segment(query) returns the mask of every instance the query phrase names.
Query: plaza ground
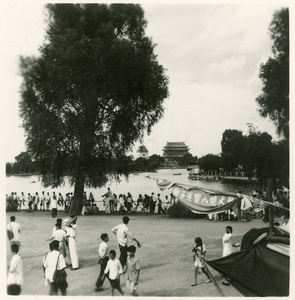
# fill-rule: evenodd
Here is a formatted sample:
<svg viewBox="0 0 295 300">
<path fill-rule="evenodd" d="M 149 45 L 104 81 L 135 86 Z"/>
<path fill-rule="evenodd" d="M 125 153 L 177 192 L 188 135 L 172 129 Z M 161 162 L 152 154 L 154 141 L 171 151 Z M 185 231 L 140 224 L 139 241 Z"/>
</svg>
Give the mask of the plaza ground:
<svg viewBox="0 0 295 300">
<path fill-rule="evenodd" d="M 204 274 L 198 274 L 198 285 L 194 287 L 189 286 L 193 281 L 193 254 L 191 250 L 194 245 L 194 239 L 198 236 L 202 238 L 207 250 L 207 259 L 212 260 L 222 256 L 222 238 L 226 225 L 231 225 L 233 229 L 233 243 L 241 243 L 243 235 L 252 228 L 260 228 L 269 226 L 260 219 L 254 219 L 249 222 L 231 221 L 211 221 L 204 219 L 172 219 L 166 215 L 148 214 L 142 214 L 138 212 L 130 216 L 130 221 L 128 226 L 135 238 L 141 242 L 142 247 L 137 250 L 136 255 L 140 261 L 141 269 L 138 292 L 140 296 L 193 297 L 216 297 L 221 296 L 213 283 L 205 283 L 206 278 Z M 102 213 L 94 216 L 78 216 L 78 229 L 77 239 L 80 268 L 74 271 L 67 268 L 69 286 L 67 292 L 69 296 L 110 296 L 110 283 L 106 280 L 104 284 L 104 290 L 100 292 L 95 292 L 95 284 L 99 271 L 97 251 L 101 233 L 108 233 L 110 238 L 108 250 L 115 249 L 119 255 L 119 248 L 115 236 L 110 229 L 122 222 L 122 215 L 106 215 Z M 49 244 L 46 240 L 50 238 L 56 219 L 51 217 L 51 212 L 38 212 L 21 211 L 6 213 L 6 225 L 11 215 L 16 215 L 16 220 L 21 226 L 21 253 L 24 269 L 24 284 L 22 288 L 22 295 L 48 295 L 49 287 L 44 285 L 42 262 L 45 253 L 49 251 Z M 212 274 L 223 293 L 227 297 L 241 297 L 240 293 L 231 286 L 222 285 L 222 279 L 220 274 L 209 267 Z M 121 286 L 126 296 L 131 296 L 126 286 L 126 275 L 121 276 Z M 8 265 L 12 255 L 9 248 L 9 242 L 6 242 L 6 257 Z M 63 212 L 59 212 L 58 217 L 64 218 L 69 217 Z M 119 292 L 115 290 L 115 296 L 119 296 Z"/>
</svg>

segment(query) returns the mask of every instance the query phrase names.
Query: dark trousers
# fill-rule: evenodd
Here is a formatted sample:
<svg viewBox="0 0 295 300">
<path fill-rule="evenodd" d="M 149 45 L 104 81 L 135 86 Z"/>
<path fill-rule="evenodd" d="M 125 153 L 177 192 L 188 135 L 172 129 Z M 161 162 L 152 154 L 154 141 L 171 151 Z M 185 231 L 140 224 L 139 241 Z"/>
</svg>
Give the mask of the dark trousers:
<svg viewBox="0 0 295 300">
<path fill-rule="evenodd" d="M 115 289 L 117 289 L 123 296 L 124 294 L 120 286 L 120 280 L 118 279 L 113 279 L 115 280 L 109 279 L 110 281 L 111 286 L 112 290 L 112 296 Z"/>
<path fill-rule="evenodd" d="M 54 219 L 57 215 L 57 208 L 52 208 L 52 216 Z"/>
<path fill-rule="evenodd" d="M 103 278 L 102 280 L 104 273 L 105 269 L 107 265 L 107 263 L 109 259 L 110 258 L 106 256 L 105 258 L 100 258 L 98 262 L 100 266 L 100 270 L 99 277 L 97 279 L 96 283 L 96 287 L 102 287 L 102 286 L 104 282 Z"/>
<path fill-rule="evenodd" d="M 67 284 L 59 285 L 58 285 L 54 282 L 50 282 L 50 290 L 49 294 L 50 296 L 55 295 L 59 294 L 58 293 L 58 290 L 60 290 L 62 296 L 66 296 L 67 295 L 66 291 L 67 287 Z"/>
<path fill-rule="evenodd" d="M 120 255 L 119 260 L 123 268 L 124 268 L 125 264 L 126 266 L 127 258 L 127 245 L 123 246 L 122 247 L 119 243 Z"/>
<path fill-rule="evenodd" d="M 163 211 L 164 213 L 164 211 L 161 204 L 158 204 L 158 214 L 161 214 Z"/>
<path fill-rule="evenodd" d="M 7 294 L 10 295 L 20 295 L 21 291 L 21 286 L 16 284 L 10 284 L 12 285 L 8 285 L 7 288 Z"/>
</svg>

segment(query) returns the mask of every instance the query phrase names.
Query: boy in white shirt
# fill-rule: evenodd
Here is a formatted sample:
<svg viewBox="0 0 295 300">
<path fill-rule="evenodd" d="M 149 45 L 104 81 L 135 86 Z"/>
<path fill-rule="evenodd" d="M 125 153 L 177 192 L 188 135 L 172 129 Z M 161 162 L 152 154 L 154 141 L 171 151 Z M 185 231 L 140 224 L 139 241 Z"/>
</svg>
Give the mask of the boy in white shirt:
<svg viewBox="0 0 295 300">
<path fill-rule="evenodd" d="M 109 259 L 106 268 L 104 272 L 103 281 L 107 273 L 111 284 L 111 295 L 114 296 L 114 290 L 116 289 L 121 293 L 119 294 L 124 295 L 124 293 L 121 288 L 120 285 L 120 277 L 123 272 L 123 270 L 122 266 L 120 262 L 116 257 L 116 251 L 112 249 L 109 253 Z"/>
<path fill-rule="evenodd" d="M 11 216 L 10 219 L 11 222 L 7 225 L 7 232 L 10 243 L 10 247 L 11 246 L 14 244 L 16 244 L 20 247 L 21 246 L 20 241 L 20 224 L 14 221 L 16 220 L 15 216 Z M 13 233 L 13 237 L 9 236 L 8 231 L 9 231 Z"/>
<path fill-rule="evenodd" d="M 103 233 L 102 235 L 101 233 L 101 238 L 102 242 L 99 245 L 98 251 L 99 257 L 98 263 L 100 266 L 100 273 L 98 278 L 96 282 L 96 286 L 95 291 L 100 291 L 102 290 L 102 286 L 104 282 L 103 277 L 104 279 L 104 272 L 106 268 L 108 260 L 109 260 L 108 251 L 108 247 L 107 243 L 109 240 L 108 234 L 107 233 Z"/>
<path fill-rule="evenodd" d="M 22 260 L 19 254 L 19 245 L 15 244 L 12 244 L 11 249 L 12 253 L 14 254 L 11 260 L 7 279 L 7 294 L 10 295 L 20 295 L 21 291 L 21 286 L 23 283 L 23 267 Z"/>
</svg>

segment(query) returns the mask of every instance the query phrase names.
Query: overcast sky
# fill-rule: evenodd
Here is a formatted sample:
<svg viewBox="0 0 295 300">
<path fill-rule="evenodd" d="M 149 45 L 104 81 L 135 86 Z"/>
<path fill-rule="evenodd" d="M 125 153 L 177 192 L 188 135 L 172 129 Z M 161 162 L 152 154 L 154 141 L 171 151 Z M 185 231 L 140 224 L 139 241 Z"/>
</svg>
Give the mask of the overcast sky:
<svg viewBox="0 0 295 300">
<path fill-rule="evenodd" d="M 237 1 L 231 3 L 242 3 L 237 5 L 229 5 L 201 4 L 194 0 L 194 4 L 167 3 L 157 4 L 142 4 L 148 24 L 146 33 L 157 45 L 155 49 L 159 62 L 163 65 L 170 80 L 169 86 L 170 96 L 165 102 L 165 115 L 154 128 L 152 134 L 143 141 L 150 154 L 162 154 L 162 150 L 167 142 L 185 142 L 192 154 L 200 157 L 209 153 L 220 154 L 222 134 L 226 129 L 238 129 L 246 133 L 248 128 L 247 123 L 251 123 L 260 131 L 266 131 L 277 141 L 274 125 L 267 119 L 260 117 L 255 99 L 260 93 L 262 85 L 258 75 L 259 67 L 271 54 L 272 42 L 268 35 L 268 28 L 275 11 L 288 6 L 288 1 L 254 1 L 250 6 Z M 24 131 L 21 127 L 18 104 L 20 100 L 19 90 L 22 79 L 19 75 L 19 55 L 29 56 L 38 54 L 38 46 L 42 44 L 44 36 L 44 9 L 41 1 L 4 1 L 0 3 L 1 13 L 1 33 L 4 38 L 1 47 L 1 56 L 4 67 L 1 71 L 1 84 L 4 91 L 1 101 L 2 140 L 0 154 L 7 161 L 13 162 L 16 155 L 25 150 L 25 142 Z"/>
</svg>

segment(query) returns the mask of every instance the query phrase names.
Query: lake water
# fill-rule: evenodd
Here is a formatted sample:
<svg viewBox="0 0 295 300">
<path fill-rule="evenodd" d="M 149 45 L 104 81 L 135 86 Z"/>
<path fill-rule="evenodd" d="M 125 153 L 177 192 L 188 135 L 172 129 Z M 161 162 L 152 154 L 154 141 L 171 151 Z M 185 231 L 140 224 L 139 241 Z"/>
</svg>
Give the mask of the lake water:
<svg viewBox="0 0 295 300">
<path fill-rule="evenodd" d="M 243 182 L 231 182 L 220 180 L 215 181 L 197 180 L 192 180 L 188 178 L 189 171 L 185 169 L 162 169 L 153 173 L 149 172 L 139 173 L 138 175 L 132 174 L 130 175 L 128 180 L 122 177 L 122 181 L 118 183 L 113 182 L 101 188 L 84 188 L 88 196 L 91 191 L 97 202 L 99 209 L 103 209 L 102 200 L 103 199 L 102 195 L 107 192 L 107 187 L 110 187 L 113 193 L 120 194 L 126 194 L 130 192 L 134 200 L 137 200 L 139 194 L 146 194 L 150 195 L 153 191 L 156 194 L 160 193 L 163 200 L 165 195 L 170 195 L 169 191 L 162 192 L 158 187 L 155 180 L 147 178 L 146 176 L 157 179 L 164 179 L 175 182 L 185 184 L 196 186 L 202 188 L 212 189 L 222 191 L 226 191 L 235 193 L 240 191 L 244 194 L 251 194 L 256 187 L 255 183 Z M 42 187 L 41 183 L 38 179 L 38 176 L 6 176 L 6 194 L 11 194 L 11 192 L 16 192 L 19 196 L 23 191 L 27 198 L 28 193 L 34 195 L 37 191 L 40 196 L 42 191 L 49 192 L 51 196 L 53 192 L 60 193 L 64 196 L 67 192 L 73 192 L 74 188 L 68 185 L 65 185 L 55 189 Z M 179 175 L 172 175 L 174 174 L 181 174 Z"/>
</svg>

